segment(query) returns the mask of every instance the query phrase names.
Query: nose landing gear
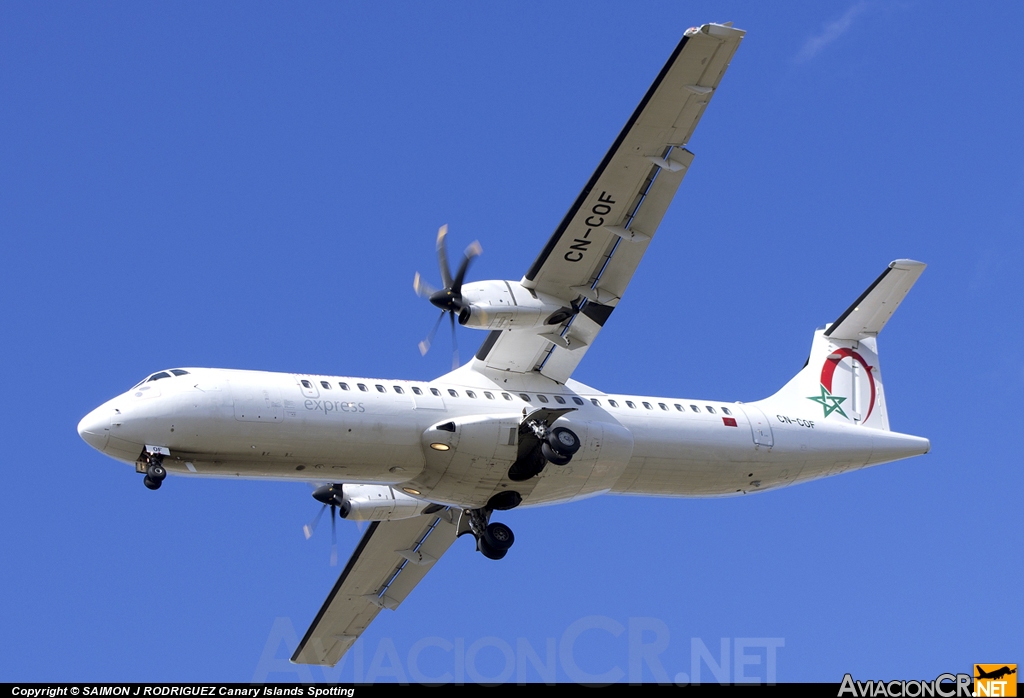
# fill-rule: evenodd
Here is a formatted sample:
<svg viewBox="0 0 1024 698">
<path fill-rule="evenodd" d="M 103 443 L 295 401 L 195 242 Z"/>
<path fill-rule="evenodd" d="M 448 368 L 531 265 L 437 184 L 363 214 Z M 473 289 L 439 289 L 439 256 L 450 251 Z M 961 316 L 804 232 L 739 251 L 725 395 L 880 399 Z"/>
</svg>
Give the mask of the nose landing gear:
<svg viewBox="0 0 1024 698">
<path fill-rule="evenodd" d="M 155 490 L 159 489 L 167 474 L 166 470 L 162 464 L 163 456 L 160 454 L 153 454 L 148 456 L 144 479 L 143 480 L 144 486 L 151 490 Z"/>
</svg>

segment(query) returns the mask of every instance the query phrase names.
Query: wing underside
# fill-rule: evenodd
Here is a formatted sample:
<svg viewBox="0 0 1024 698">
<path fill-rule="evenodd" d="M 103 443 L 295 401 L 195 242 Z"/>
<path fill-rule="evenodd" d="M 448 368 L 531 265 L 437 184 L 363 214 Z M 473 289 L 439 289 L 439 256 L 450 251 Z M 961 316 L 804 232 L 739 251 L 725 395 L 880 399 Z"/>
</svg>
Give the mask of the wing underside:
<svg viewBox="0 0 1024 698">
<path fill-rule="evenodd" d="M 730 26 L 710 24 L 687 32 L 521 283 L 530 290 L 562 300 L 565 305 L 580 309 L 569 320 L 540 334 L 526 331 L 493 331 L 475 356 L 486 368 L 524 373 L 536 371 L 562 384 L 567 380 L 621 298 L 694 157 L 685 147 L 745 33 Z"/>
<path fill-rule="evenodd" d="M 374 522 L 369 526 L 329 595 L 291 658 L 292 663 L 330 665 L 336 664 L 383 608 L 394 610 L 400 604 L 456 539 L 458 514 L 450 509 L 435 514 L 394 521 Z"/>
</svg>

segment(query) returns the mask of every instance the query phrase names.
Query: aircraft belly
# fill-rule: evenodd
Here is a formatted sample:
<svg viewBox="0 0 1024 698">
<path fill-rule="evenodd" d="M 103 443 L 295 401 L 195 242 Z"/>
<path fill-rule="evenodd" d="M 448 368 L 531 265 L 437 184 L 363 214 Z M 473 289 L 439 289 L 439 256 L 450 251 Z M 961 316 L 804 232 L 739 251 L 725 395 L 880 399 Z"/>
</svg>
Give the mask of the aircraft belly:
<svg viewBox="0 0 1024 698">
<path fill-rule="evenodd" d="M 712 422 L 675 429 L 669 434 L 657 429 L 646 430 L 626 471 L 613 489 L 615 493 L 666 496 L 718 496 L 742 494 L 776 488 L 840 473 L 873 463 L 905 457 L 904 453 L 921 452 L 922 443 L 912 437 L 902 440 L 886 439 L 887 453 L 875 455 L 881 435 L 890 433 L 866 428 L 793 421 L 789 423 L 777 418 L 771 424 L 772 446 L 768 447 L 747 429 L 739 428 L 723 432 Z"/>
<path fill-rule="evenodd" d="M 510 469 L 520 455 L 518 437 L 522 415 L 516 412 L 505 415 L 471 415 L 443 421 L 423 431 L 422 442 L 427 464 L 421 474 L 406 484 L 432 501 L 458 507 L 472 508 L 485 506 L 494 496 L 504 492 L 514 491 L 520 495 L 523 506 L 569 500 L 609 491 L 625 468 L 632 450 L 633 440 L 629 431 L 616 423 L 573 419 L 571 412 L 553 424 L 569 428 L 579 437 L 581 446 L 566 466 L 547 464 L 538 475 L 519 481 L 510 480 Z M 437 428 L 449 424 L 455 431 Z"/>
</svg>

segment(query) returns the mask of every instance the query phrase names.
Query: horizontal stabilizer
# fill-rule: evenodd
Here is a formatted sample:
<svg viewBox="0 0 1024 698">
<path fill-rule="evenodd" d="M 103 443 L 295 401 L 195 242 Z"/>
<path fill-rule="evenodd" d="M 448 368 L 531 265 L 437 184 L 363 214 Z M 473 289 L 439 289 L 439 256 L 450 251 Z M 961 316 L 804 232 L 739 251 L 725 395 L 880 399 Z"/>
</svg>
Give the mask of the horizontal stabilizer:
<svg viewBox="0 0 1024 698">
<path fill-rule="evenodd" d="M 857 341 L 877 336 L 888 321 L 925 268 L 926 264 L 913 260 L 902 259 L 891 262 L 888 267 L 848 309 L 823 333 L 832 339 Z"/>
</svg>

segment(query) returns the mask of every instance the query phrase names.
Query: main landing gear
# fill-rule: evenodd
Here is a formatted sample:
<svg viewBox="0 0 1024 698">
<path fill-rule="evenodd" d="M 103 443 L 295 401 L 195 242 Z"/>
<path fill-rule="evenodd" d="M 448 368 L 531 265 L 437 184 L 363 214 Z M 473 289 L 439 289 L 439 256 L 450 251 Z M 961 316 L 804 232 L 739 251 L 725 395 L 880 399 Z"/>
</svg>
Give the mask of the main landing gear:
<svg viewBox="0 0 1024 698">
<path fill-rule="evenodd" d="M 541 452 L 546 460 L 557 466 L 567 464 L 579 449 L 581 444 L 577 435 L 568 428 L 557 427 L 547 432 L 541 443 Z"/>
<path fill-rule="evenodd" d="M 506 555 L 508 550 L 514 543 L 514 534 L 508 526 L 499 522 L 489 522 L 490 515 L 493 511 L 489 508 L 466 510 L 469 520 L 470 529 L 477 541 L 477 548 L 485 557 L 495 560 L 500 560 Z"/>
<path fill-rule="evenodd" d="M 151 490 L 155 490 L 159 489 L 167 474 L 166 470 L 162 464 L 163 456 L 159 454 L 152 454 L 147 457 L 147 464 L 143 481 L 145 486 Z"/>
<path fill-rule="evenodd" d="M 540 474 L 548 462 L 559 467 L 569 463 L 581 447 L 581 440 L 572 430 L 562 427 L 551 428 L 545 419 L 538 420 L 530 419 L 520 427 L 520 445 L 519 456 L 508 472 L 509 479 L 515 482 L 525 481 Z"/>
</svg>

